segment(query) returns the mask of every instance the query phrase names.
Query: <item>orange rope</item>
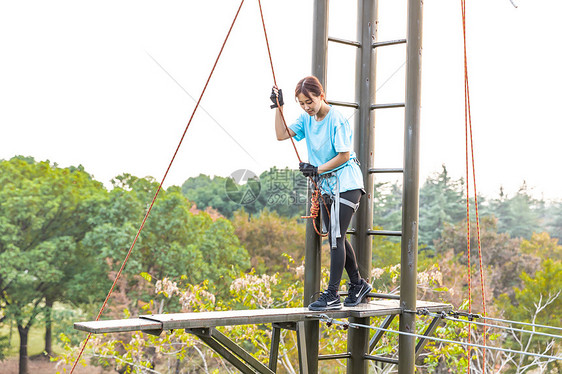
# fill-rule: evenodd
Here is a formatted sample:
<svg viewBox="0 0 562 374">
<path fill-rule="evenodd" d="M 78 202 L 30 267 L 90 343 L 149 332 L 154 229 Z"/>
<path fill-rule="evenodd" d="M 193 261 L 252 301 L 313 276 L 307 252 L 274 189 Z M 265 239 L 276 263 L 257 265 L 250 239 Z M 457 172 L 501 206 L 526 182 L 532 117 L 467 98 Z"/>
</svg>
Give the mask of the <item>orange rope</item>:
<svg viewBox="0 0 562 374">
<path fill-rule="evenodd" d="M 268 54 L 274 83 L 275 87 L 278 88 L 274 69 L 273 64 L 269 42 L 264 19 L 263 12 L 261 4 L 261 0 L 258 0 L 258 2 L 262 23 Z M 299 163 L 302 162 L 294 141 L 290 135 L 290 132 L 283 114 L 282 106 L 280 105 L 278 96 L 277 98 L 276 96 L 277 106 L 282 119 L 283 124 L 287 133 L 288 134 L 294 149 L 297 157 L 299 161 Z"/>
<path fill-rule="evenodd" d="M 160 184 L 144 217 L 136 235 L 118 272 L 111 288 L 96 318 L 96 322 L 99 320 L 118 281 L 141 233 L 164 183 L 174 161 L 182 144 L 188 129 L 200 104 L 202 98 L 204 94 L 215 69 L 231 32 L 239 14 L 244 1 L 242 0 L 230 27 L 217 57 L 204 87 L 184 131 L 177 147 L 169 164 Z M 89 333 L 82 346 L 70 372 L 72 374 L 74 371 L 78 363 L 92 334 L 93 333 Z"/>
<path fill-rule="evenodd" d="M 479 219 L 478 200 L 477 196 L 474 153 L 472 126 L 470 104 L 470 97 L 468 73 L 466 31 L 466 5 L 465 0 L 461 1 L 463 36 L 464 58 L 464 79 L 465 109 L 465 134 L 466 156 L 466 181 L 467 225 L 467 246 L 468 268 L 469 307 L 469 313 L 472 313 L 471 276 L 470 239 L 470 232 L 469 183 L 469 140 L 470 142 L 470 155 L 472 167 L 473 185 L 475 203 L 476 225 L 477 231 L 478 249 L 482 298 L 483 315 L 486 316 L 485 286 L 483 270 L 481 241 Z M 484 347 L 483 352 L 483 369 L 485 373 L 486 367 L 486 350 Z M 483 344 L 486 347 L 486 339 L 487 329 L 484 325 Z M 468 373 L 470 373 L 470 348 L 468 348 Z M 470 343 L 471 337 L 469 324 L 468 342 Z"/>
<path fill-rule="evenodd" d="M 318 217 L 320 209 L 319 198 L 320 192 L 318 188 L 316 188 L 312 194 L 311 198 L 311 202 L 310 215 L 306 216 L 301 216 L 301 218 L 306 219 L 313 219 L 313 222 L 314 228 L 317 234 L 322 237 L 326 237 L 328 234 L 324 234 L 317 228 L 316 223 L 316 218 Z"/>
<path fill-rule="evenodd" d="M 327 212 L 329 217 L 330 214 L 327 208 L 327 205 L 322 196 L 318 192 L 319 188 L 313 177 L 308 177 L 314 186 L 315 190 L 311 197 L 311 215 L 301 218 L 317 218 L 319 206 L 315 208 L 313 207 L 315 206 L 314 199 L 316 199 L 316 205 L 318 205 L 318 196 L 321 199 Z M 265 40 L 269 58 L 274 84 L 276 88 L 278 88 L 275 74 L 269 41 L 264 18 L 261 0 L 258 0 L 259 9 L 264 33 Z M 297 148 L 293 139 L 294 138 L 290 136 L 290 132 L 288 127 L 283 113 L 282 106 L 280 105 L 278 97 L 276 97 L 277 106 L 285 129 L 287 133 L 292 144 L 292 145 L 300 164 L 302 162 L 301 158 L 298 152 Z M 317 234 L 321 236 L 325 236 L 320 233 L 316 226 L 316 220 L 314 220 L 314 227 Z M 313 214 L 312 209 L 316 209 L 317 210 L 315 215 Z"/>
</svg>

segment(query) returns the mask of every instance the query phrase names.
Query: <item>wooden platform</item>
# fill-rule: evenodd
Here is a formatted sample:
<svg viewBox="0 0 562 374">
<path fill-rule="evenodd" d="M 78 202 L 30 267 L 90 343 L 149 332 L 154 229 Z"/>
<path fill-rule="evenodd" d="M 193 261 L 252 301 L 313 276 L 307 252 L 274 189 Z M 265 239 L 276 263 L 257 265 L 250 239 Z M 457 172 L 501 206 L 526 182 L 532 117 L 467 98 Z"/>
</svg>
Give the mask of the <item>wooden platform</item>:
<svg viewBox="0 0 562 374">
<path fill-rule="evenodd" d="M 79 322 L 74 324 L 75 329 L 95 334 L 137 331 L 155 332 L 164 330 L 201 328 L 234 325 L 268 324 L 272 323 L 295 322 L 313 319 L 320 314 L 325 314 L 332 318 L 371 317 L 401 314 L 398 300 L 378 300 L 364 303 L 356 307 L 344 307 L 338 311 L 316 312 L 303 308 L 265 309 L 220 311 L 189 313 L 146 315 L 135 318 L 119 320 L 107 320 L 84 322 Z M 453 308 L 448 304 L 418 301 L 417 305 L 418 309 L 426 309 L 432 312 L 449 311 Z"/>
</svg>

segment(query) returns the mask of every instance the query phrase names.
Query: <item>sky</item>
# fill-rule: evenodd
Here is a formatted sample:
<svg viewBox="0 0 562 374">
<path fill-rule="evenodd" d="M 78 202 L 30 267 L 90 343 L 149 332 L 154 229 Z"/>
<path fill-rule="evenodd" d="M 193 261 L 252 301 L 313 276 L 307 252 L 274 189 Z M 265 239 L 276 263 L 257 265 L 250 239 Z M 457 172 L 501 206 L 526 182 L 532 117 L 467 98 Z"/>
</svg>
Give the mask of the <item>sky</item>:
<svg viewBox="0 0 562 374">
<path fill-rule="evenodd" d="M 98 180 L 109 186 L 111 179 L 123 172 L 162 179 L 209 74 L 240 2 L 235 0 L 133 1 L 0 1 L 0 160 L 22 155 L 58 163 L 62 167 L 80 164 Z M 486 196 L 497 197 L 500 187 L 511 197 L 525 181 L 535 197 L 562 200 L 559 144 L 562 133 L 560 110 L 562 79 L 559 48 L 561 0 L 467 0 L 467 46 L 477 190 Z M 269 107 L 269 96 L 273 83 L 257 0 L 246 1 L 166 180 L 165 186 L 182 184 L 186 179 L 201 174 L 227 176 L 239 169 L 248 169 L 258 174 L 272 166 L 296 168 L 299 162 L 290 143 L 276 141 L 273 123 L 274 113 Z M 460 0 L 424 0 L 423 29 L 420 183 L 446 166 L 454 179 L 465 176 L 465 154 L 463 52 Z M 290 96 L 297 81 L 311 72 L 313 0 L 262 1 L 277 82 L 285 93 L 285 116 L 289 122 L 300 114 L 300 109 Z M 402 167 L 404 109 L 384 109 L 376 112 L 375 168 Z M 404 102 L 404 75 L 405 47 L 401 45 L 377 50 L 377 104 Z M 333 100 L 354 102 L 355 48 L 329 43 L 327 97 Z M 379 0 L 378 41 L 406 38 L 406 0 Z M 329 35 L 356 41 L 356 1 L 331 0 Z M 353 125 L 355 111 L 341 109 Z M 306 144 L 299 142 L 299 153 L 306 160 Z"/>
</svg>

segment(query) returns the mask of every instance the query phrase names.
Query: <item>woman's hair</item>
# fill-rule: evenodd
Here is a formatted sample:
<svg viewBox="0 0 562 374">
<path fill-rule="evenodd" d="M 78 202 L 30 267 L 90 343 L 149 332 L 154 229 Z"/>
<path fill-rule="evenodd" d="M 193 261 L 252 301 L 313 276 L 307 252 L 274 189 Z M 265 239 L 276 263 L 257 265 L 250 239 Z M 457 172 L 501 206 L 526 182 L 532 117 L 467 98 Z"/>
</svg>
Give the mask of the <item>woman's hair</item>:
<svg viewBox="0 0 562 374">
<path fill-rule="evenodd" d="M 324 94 L 324 90 L 319 80 L 314 76 L 307 76 L 299 81 L 296 87 L 295 92 L 295 98 L 300 94 L 302 94 L 311 100 L 312 96 L 318 97 Z"/>
</svg>

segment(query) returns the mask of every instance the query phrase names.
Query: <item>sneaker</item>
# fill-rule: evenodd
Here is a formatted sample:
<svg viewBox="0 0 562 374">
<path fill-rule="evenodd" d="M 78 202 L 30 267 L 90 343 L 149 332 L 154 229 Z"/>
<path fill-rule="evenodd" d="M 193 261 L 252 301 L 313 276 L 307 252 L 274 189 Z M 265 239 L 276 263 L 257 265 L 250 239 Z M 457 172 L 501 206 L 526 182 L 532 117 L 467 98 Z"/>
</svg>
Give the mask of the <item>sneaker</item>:
<svg viewBox="0 0 562 374">
<path fill-rule="evenodd" d="M 344 306 L 349 307 L 357 306 L 360 302 L 361 303 L 368 293 L 372 290 L 372 286 L 363 279 L 361 279 L 359 284 L 349 283 L 349 288 L 348 295 L 344 301 Z"/>
<path fill-rule="evenodd" d="M 336 291 L 335 293 L 328 290 L 322 292 L 319 298 L 315 302 L 311 303 L 308 307 L 309 310 L 318 311 L 334 310 L 338 310 L 342 308 L 342 306 L 339 294 Z"/>
</svg>

